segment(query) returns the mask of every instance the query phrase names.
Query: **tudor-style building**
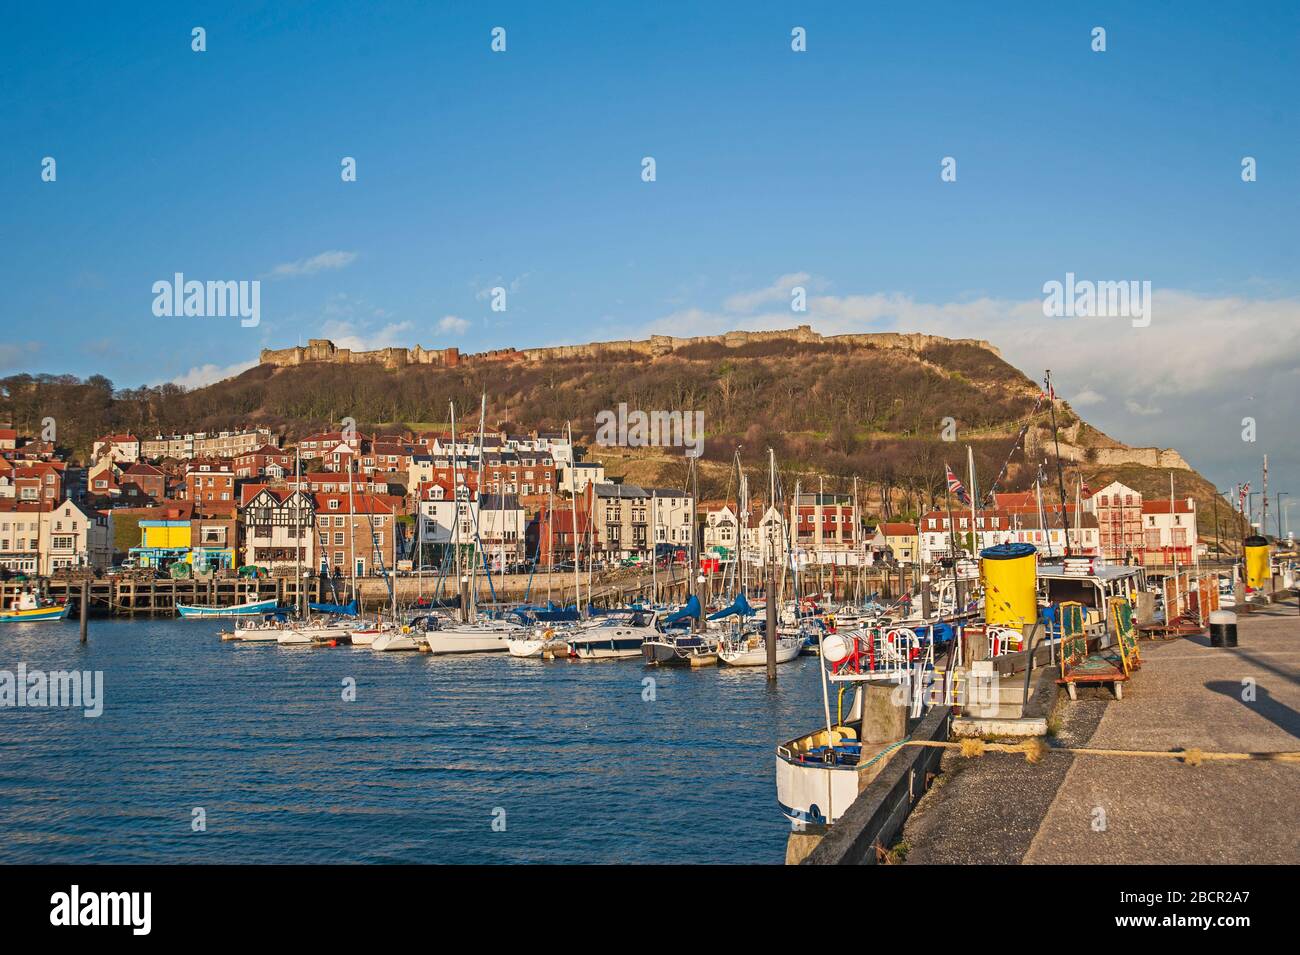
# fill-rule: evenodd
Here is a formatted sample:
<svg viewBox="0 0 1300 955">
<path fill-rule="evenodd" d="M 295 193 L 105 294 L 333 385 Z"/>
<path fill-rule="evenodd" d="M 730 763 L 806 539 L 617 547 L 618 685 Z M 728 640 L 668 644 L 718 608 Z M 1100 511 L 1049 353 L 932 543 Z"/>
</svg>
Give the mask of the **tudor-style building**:
<svg viewBox="0 0 1300 955">
<path fill-rule="evenodd" d="M 305 570 L 314 570 L 317 564 L 314 532 L 316 503 L 313 495 L 282 488 L 272 488 L 261 485 L 242 488 L 244 499 L 240 509 L 245 530 L 244 563 L 271 568 L 294 568 L 300 563 Z"/>
</svg>

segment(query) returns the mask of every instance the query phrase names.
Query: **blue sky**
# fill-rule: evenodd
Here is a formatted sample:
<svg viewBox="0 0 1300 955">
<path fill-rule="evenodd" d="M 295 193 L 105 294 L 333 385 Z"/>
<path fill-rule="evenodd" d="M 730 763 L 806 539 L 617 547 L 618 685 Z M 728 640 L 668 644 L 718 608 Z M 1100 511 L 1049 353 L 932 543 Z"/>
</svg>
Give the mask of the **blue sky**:
<svg viewBox="0 0 1300 955">
<path fill-rule="evenodd" d="M 1300 15 L 1293 4 L 818 3 L 396 4 L 249 4 L 25 7 L 12 12 L 0 43 L 0 199 L 3 229 L 0 371 L 103 372 L 120 385 L 212 379 L 255 359 L 258 349 L 324 336 L 363 346 L 417 343 L 473 350 L 812 322 L 823 331 L 910 330 L 988 338 L 1032 376 L 1050 364 L 1084 415 L 1126 442 L 1174 445 L 1224 483 L 1247 477 L 1264 449 L 1293 469 L 1300 461 L 1277 406 L 1294 404 L 1299 356 L 1297 56 Z M 1026 318 L 1044 283 L 1071 272 L 1096 280 L 1149 279 L 1157 293 L 1153 326 Z M 261 325 L 244 329 L 231 319 L 153 317 L 151 284 L 178 271 L 197 279 L 262 279 Z M 802 317 L 780 308 L 792 283 L 807 285 L 816 304 Z M 1260 421 L 1259 445 L 1240 442 L 1238 419 L 1253 409 Z M 498 284 L 510 289 L 506 313 L 492 313 L 482 291 Z M 1218 362 L 1239 335 L 1255 343 L 1235 360 Z M 1241 182 L 1241 157 L 1257 158 L 1258 182 Z M 357 158 L 358 181 L 340 181 L 341 157 Z M 1099 340 L 1127 357 L 1100 369 Z M 942 157 L 957 158 L 957 182 L 940 182 Z M 792 27 L 806 27 L 808 52 L 790 51 Z M 492 27 L 506 27 L 507 52 L 490 52 Z M 657 182 L 641 181 L 641 157 L 656 158 Z M 207 52 L 190 50 L 192 27 L 207 29 Z M 57 181 L 41 182 L 42 157 L 57 159 Z M 1107 52 L 1092 52 L 1092 27 L 1107 29 Z"/>
</svg>

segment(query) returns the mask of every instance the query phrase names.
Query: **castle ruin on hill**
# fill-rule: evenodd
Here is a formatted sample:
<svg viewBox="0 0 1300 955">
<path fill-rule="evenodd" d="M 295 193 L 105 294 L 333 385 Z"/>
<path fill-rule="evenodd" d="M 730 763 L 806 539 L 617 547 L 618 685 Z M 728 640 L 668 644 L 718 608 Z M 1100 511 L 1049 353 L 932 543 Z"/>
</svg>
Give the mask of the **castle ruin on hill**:
<svg viewBox="0 0 1300 955">
<path fill-rule="evenodd" d="M 452 367 L 502 361 L 543 362 L 552 359 L 579 358 L 599 358 L 602 354 L 631 353 L 654 358 L 694 345 L 717 344 L 729 348 L 738 348 L 748 344 L 777 340 L 862 347 L 901 349 L 917 353 L 932 345 L 965 344 L 985 349 L 1000 357 L 1000 352 L 987 341 L 972 339 L 952 339 L 916 333 L 870 333 L 823 336 L 805 324 L 793 329 L 765 331 L 733 331 L 717 335 L 683 338 L 657 334 L 645 340 L 628 340 L 524 349 L 506 348 L 463 356 L 455 346 L 441 349 L 390 347 L 369 351 L 355 351 L 337 346 L 329 339 L 310 339 L 307 345 L 275 350 L 263 349 L 260 355 L 261 365 L 293 366 L 316 362 L 344 364 L 376 364 L 390 369 L 419 364 Z"/>
</svg>

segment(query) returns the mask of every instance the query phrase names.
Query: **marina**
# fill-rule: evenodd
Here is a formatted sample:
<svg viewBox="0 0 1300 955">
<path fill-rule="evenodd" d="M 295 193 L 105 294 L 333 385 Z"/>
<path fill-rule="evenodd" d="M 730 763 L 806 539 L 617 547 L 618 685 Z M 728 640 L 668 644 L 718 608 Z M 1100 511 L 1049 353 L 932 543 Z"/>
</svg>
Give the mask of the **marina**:
<svg viewBox="0 0 1300 955">
<path fill-rule="evenodd" d="M 816 689 L 816 658 L 789 663 L 775 687 L 749 668 L 646 668 L 635 660 L 596 665 L 516 658 L 506 653 L 459 656 L 376 652 L 355 646 L 320 649 L 221 642 L 219 621 L 96 621 L 86 647 L 79 646 L 73 624 L 22 625 L 5 632 L 7 653 L 34 668 L 103 670 L 107 705 L 99 719 L 85 719 L 79 711 L 7 710 L 10 731 L 0 743 L 0 825 L 11 835 L 0 854 L 5 862 L 302 863 L 368 862 L 519 863 L 780 863 L 788 825 L 774 809 L 770 741 L 790 735 L 806 719 L 805 702 Z M 193 808 L 206 809 L 207 832 L 191 832 Z M 492 830 L 496 809 L 505 810 L 506 831 Z M 355 680 L 356 700 L 343 700 L 344 680 Z M 646 700 L 646 677 L 654 678 L 654 698 Z M 75 799 L 50 800 L 51 792 L 75 793 Z"/>
</svg>

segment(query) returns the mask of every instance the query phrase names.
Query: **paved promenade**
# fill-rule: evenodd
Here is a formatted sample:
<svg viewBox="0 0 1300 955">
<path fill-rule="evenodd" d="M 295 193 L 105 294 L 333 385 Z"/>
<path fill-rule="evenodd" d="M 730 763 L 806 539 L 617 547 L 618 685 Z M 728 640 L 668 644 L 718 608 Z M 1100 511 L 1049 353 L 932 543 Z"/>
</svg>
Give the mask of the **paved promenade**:
<svg viewBox="0 0 1300 955">
<path fill-rule="evenodd" d="M 1033 766 L 1017 755 L 993 754 L 969 760 L 948 754 L 940 784 L 926 796 L 904 829 L 908 863 L 1300 863 L 1300 763 L 1212 762 L 1193 767 L 1172 759 L 1050 754 Z M 1300 616 L 1295 599 L 1240 617 L 1238 648 L 1211 648 L 1205 636 L 1142 644 L 1143 667 L 1125 687 L 1124 700 L 1116 702 L 1104 688 L 1082 691 L 1079 703 L 1062 702 L 1060 728 L 1052 744 L 1110 749 L 1169 750 L 1188 748 L 1237 752 L 1300 751 Z"/>
</svg>

